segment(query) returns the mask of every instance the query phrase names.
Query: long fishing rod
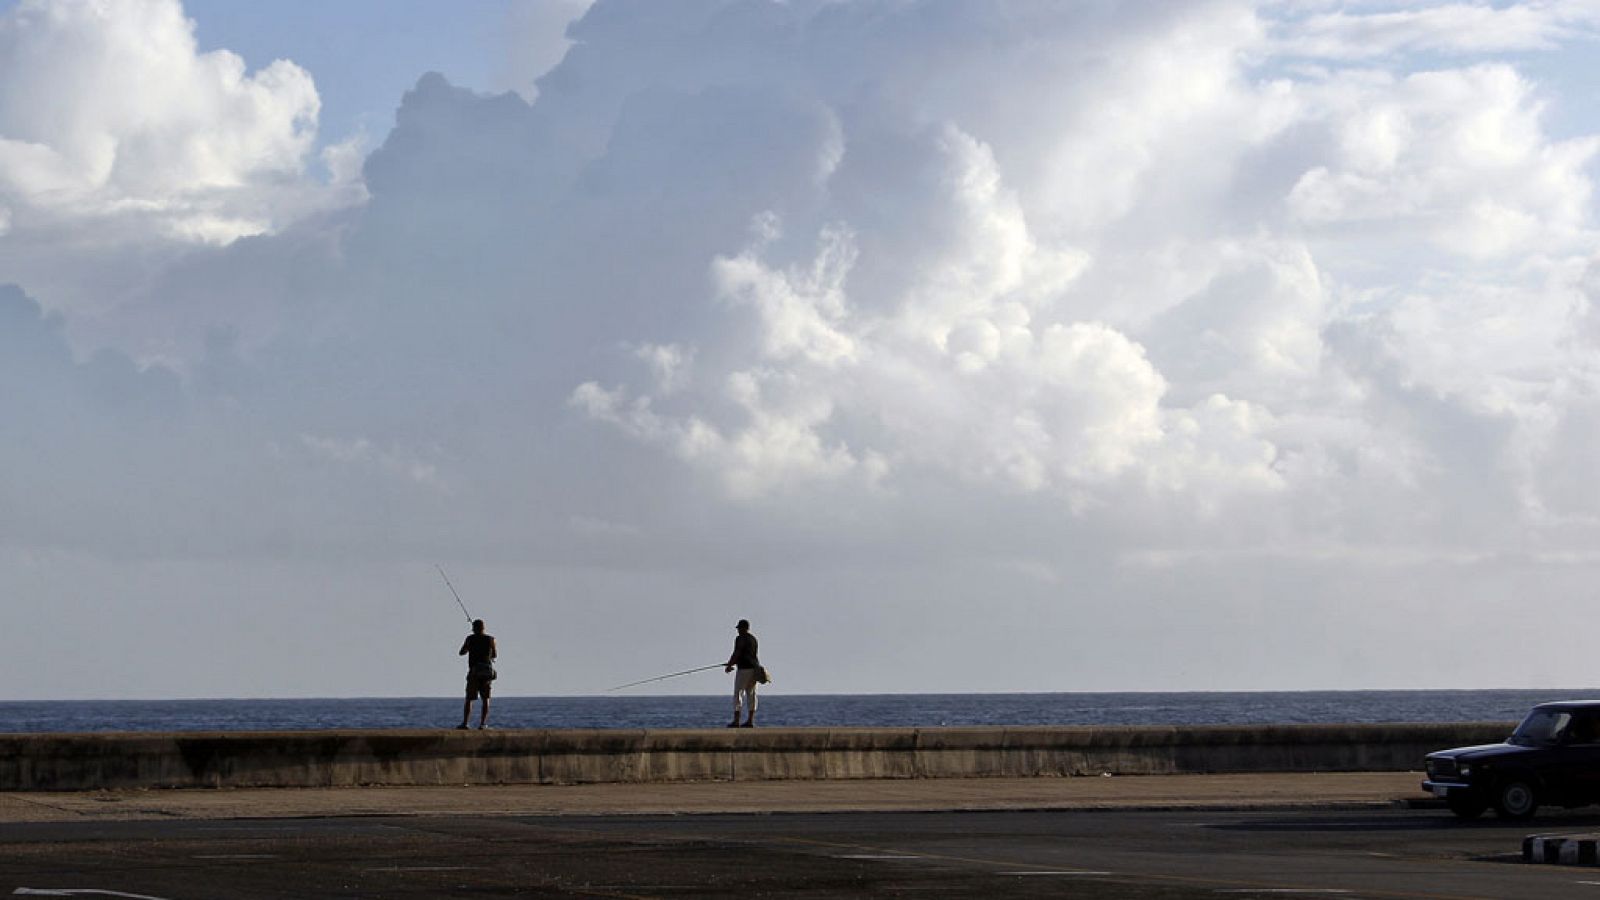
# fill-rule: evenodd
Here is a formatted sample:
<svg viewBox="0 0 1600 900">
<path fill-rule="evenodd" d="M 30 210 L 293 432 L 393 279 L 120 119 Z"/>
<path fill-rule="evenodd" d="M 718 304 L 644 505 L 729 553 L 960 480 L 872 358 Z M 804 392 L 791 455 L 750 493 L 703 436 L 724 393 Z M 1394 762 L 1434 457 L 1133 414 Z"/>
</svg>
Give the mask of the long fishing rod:
<svg viewBox="0 0 1600 900">
<path fill-rule="evenodd" d="M 659 676 L 609 688 L 608 691 L 615 691 L 630 687 L 662 680 L 716 668 L 722 668 L 726 664 L 719 663 Z"/>
<path fill-rule="evenodd" d="M 444 571 L 442 565 L 436 564 L 436 567 L 440 573 L 444 581 L 468 620 L 469 624 L 474 621 L 473 617 L 467 609 L 453 586 Z"/>
</svg>

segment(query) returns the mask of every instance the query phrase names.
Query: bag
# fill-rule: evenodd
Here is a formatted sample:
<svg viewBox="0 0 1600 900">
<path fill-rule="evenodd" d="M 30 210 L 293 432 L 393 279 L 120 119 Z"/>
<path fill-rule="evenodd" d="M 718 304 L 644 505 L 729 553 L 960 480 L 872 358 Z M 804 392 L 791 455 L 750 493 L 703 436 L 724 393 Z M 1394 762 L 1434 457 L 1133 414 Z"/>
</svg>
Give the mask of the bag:
<svg viewBox="0 0 1600 900">
<path fill-rule="evenodd" d="M 768 670 L 764 667 L 757 667 L 755 680 L 757 684 L 765 685 L 771 683 L 771 679 L 769 675 Z"/>
<path fill-rule="evenodd" d="M 497 673 L 492 665 L 476 665 L 469 668 L 469 676 L 478 679 L 486 681 L 494 681 L 497 677 Z"/>
</svg>

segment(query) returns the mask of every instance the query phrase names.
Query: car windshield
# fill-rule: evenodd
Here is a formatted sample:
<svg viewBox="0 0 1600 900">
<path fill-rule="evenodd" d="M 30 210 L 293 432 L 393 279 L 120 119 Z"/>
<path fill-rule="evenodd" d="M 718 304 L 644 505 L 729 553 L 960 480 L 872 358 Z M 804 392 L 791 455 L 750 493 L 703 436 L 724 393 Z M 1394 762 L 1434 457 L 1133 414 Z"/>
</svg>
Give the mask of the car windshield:
<svg viewBox="0 0 1600 900">
<path fill-rule="evenodd" d="M 1527 746 L 1550 744 L 1556 743 L 1563 733 L 1572 717 L 1569 713 L 1552 710 L 1535 710 L 1518 726 L 1509 740 L 1509 743 Z"/>
</svg>

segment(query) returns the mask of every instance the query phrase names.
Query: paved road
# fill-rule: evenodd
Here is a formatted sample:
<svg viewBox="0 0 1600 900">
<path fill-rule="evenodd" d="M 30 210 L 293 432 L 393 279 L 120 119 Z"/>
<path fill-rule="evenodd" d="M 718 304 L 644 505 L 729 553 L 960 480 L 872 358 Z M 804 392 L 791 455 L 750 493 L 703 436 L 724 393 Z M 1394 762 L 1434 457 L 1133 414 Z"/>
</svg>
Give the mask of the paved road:
<svg viewBox="0 0 1600 900">
<path fill-rule="evenodd" d="M 374 897 L 753 897 L 841 896 L 1209 898 L 1316 895 L 1358 898 L 1600 898 L 1600 870 L 1517 863 L 1521 836 L 1532 831 L 1600 831 L 1600 816 L 1553 814 L 1530 828 L 1487 820 L 1464 824 L 1437 810 L 1393 810 L 1225 812 L 1189 811 L 1137 812 L 1087 811 L 593 817 L 388 817 L 284 820 L 9 823 L 0 832 L 0 896 L 138 896 L 178 900 L 195 898 Z"/>
</svg>

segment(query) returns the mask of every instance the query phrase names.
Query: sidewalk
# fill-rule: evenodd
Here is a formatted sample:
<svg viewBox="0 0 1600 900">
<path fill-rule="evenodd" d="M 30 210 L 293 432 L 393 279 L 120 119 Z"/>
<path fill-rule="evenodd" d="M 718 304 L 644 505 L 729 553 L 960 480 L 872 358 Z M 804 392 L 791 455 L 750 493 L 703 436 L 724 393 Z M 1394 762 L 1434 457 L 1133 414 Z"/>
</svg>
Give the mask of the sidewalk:
<svg viewBox="0 0 1600 900">
<path fill-rule="evenodd" d="M 845 781 L 767 781 L 622 784 L 250 789 L 0 793 L 0 824 L 22 822 L 368 816 L 605 815 L 737 813 L 934 811 L 947 810 L 1258 808 L 1378 806 L 1429 799 L 1419 790 L 1420 773 L 1369 773 L 1186 775 L 1008 779 L 996 778 Z"/>
</svg>

